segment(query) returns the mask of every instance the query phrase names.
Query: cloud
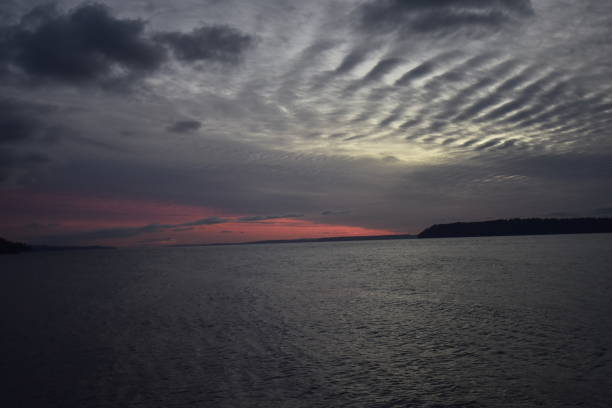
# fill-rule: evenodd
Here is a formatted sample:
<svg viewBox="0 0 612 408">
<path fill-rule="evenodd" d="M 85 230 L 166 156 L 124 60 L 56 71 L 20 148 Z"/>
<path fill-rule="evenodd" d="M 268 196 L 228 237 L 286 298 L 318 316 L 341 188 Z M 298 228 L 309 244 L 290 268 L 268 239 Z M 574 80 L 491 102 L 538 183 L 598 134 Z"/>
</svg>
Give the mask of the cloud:
<svg viewBox="0 0 612 408">
<path fill-rule="evenodd" d="M 181 120 L 183 121 L 178 121 L 171 125 L 166 128 L 169 131 L 175 133 L 187 133 L 194 132 L 201 128 L 202 123 L 196 120 Z"/>
<path fill-rule="evenodd" d="M 22 169 L 28 169 L 49 162 L 47 156 L 39 152 L 28 151 L 48 133 L 49 126 L 44 119 L 44 115 L 55 108 L 50 105 L 30 103 L 15 99 L 0 97 L 0 183 L 7 181 L 12 175 Z"/>
<path fill-rule="evenodd" d="M 349 211 L 347 210 L 324 210 L 326 211 L 322 211 L 320 214 L 324 216 L 329 216 L 342 215 L 349 214 Z"/>
<path fill-rule="evenodd" d="M 217 217 L 209 217 L 185 223 L 172 226 L 172 228 L 181 227 L 201 226 L 204 225 L 212 225 L 224 223 L 228 222 L 228 220 L 223 218 Z"/>
<path fill-rule="evenodd" d="M 581 182 L 592 181 L 600 181 L 608 188 L 612 187 L 612 180 L 610 176 L 612 173 L 612 154 L 607 152 L 598 152 L 587 154 L 568 153 L 552 155 L 548 154 L 532 155 L 525 157 L 516 159 L 513 164 L 524 172 L 524 174 L 532 174 L 548 180 L 564 180 L 567 182 L 581 180 Z M 603 191 L 600 193 L 602 199 L 610 195 Z"/>
<path fill-rule="evenodd" d="M 23 16 L 17 25 L 0 27 L 0 74 L 21 73 L 36 81 L 51 81 L 75 84 L 104 84 L 139 79 L 159 70 L 169 58 L 168 48 L 179 61 L 186 62 L 209 60 L 230 63 L 237 63 L 245 50 L 253 44 L 252 37 L 228 26 L 202 26 L 189 33 L 175 31 L 163 32 L 151 35 L 146 30 L 147 22 L 141 19 L 128 19 L 115 17 L 108 6 L 98 3 L 85 3 L 66 12 L 61 11 L 53 4 L 39 5 Z"/>
<path fill-rule="evenodd" d="M 398 58 L 389 58 L 380 61 L 367 73 L 363 79 L 365 81 L 375 81 L 381 79 L 384 75 L 388 73 L 402 62 L 402 60 Z"/>
<path fill-rule="evenodd" d="M 469 0 L 300 2 L 288 6 L 280 1 L 246 2 L 234 11 L 231 2 L 153 2 L 155 9 L 145 11 L 143 3 L 105 0 L 117 13 L 106 13 L 111 21 L 140 21 L 145 27 L 133 38 L 165 51 L 161 63 L 148 71 L 103 54 L 112 71 L 92 74 L 79 83 L 102 84 L 117 76 L 136 80 L 152 74 L 134 97 L 99 92 L 97 87 L 26 86 L 20 81 L 3 82 L 0 92 L 23 101 L 47 101 L 61 107 L 52 119 L 74 130 L 67 141 L 75 134 L 100 142 L 98 146 L 77 142 L 38 147 L 39 152 L 54 158 L 53 164 L 19 179 L 24 189 L 91 192 L 127 197 L 135 196 L 216 208 L 228 214 L 285 214 L 296 212 L 320 218 L 321 210 L 351 208 L 351 213 L 326 219 L 356 225 L 410 231 L 439 217 L 501 216 L 542 214 L 563 206 L 569 210 L 609 206 L 609 157 L 592 157 L 593 153 L 609 152 L 612 118 L 610 42 L 609 6 L 600 1 L 566 2 L 565 7 L 555 7 L 551 1 L 538 1 L 536 21 L 528 1 Z M 16 58 L 23 46 L 16 33 L 36 34 L 45 23 L 70 21 L 73 10 L 25 20 L 0 30 L 0 59 L 6 74 L 44 81 L 78 82 L 27 72 Z M 26 129 L 3 142 L 2 167 L 30 168 L 43 158 L 25 150 L 41 139 L 29 126 L 47 120 L 19 107 L 0 115 Z M 198 46 L 217 47 L 199 21 L 257 33 L 257 39 L 222 61 Z M 168 137 L 168 131 L 199 131 L 181 119 L 205 118 L 206 137 Z M 237 61 L 248 55 L 249 64 L 237 70 L 209 62 Z M 496 175 L 526 175 L 527 179 L 509 181 Z M 102 149 L 102 143 L 124 147 L 124 152 Z M 465 34 L 483 34 L 467 44 Z M 131 137 L 121 137 L 121 129 L 130 129 Z M 452 58 L 440 56 L 461 49 Z M 125 20 L 136 16 L 152 20 Z M 359 92 L 345 93 L 351 85 Z"/>
<path fill-rule="evenodd" d="M 227 223 L 245 223 L 287 218 L 296 218 L 303 217 L 303 214 L 287 214 L 285 215 L 275 215 L 253 216 L 234 218 L 209 217 L 187 222 L 175 224 L 165 224 L 153 223 L 140 226 L 128 227 L 108 228 L 54 235 L 43 236 L 34 240 L 37 242 L 71 244 L 110 239 L 135 237 L 145 234 L 157 233 L 165 231 L 180 232 L 189 231 L 193 229 L 192 227 L 215 225 Z"/>
<path fill-rule="evenodd" d="M 0 145 L 7 144 L 13 144 L 26 141 L 32 139 L 40 133 L 43 127 L 38 117 L 41 111 L 45 110 L 42 105 L 35 105 L 11 99 L 0 98 Z"/>
<path fill-rule="evenodd" d="M 430 62 L 431 61 L 426 61 L 402 75 L 395 83 L 396 86 L 402 86 L 407 84 L 414 80 L 425 76 L 433 72 L 435 67 L 434 63 Z"/>
<path fill-rule="evenodd" d="M 283 215 L 274 215 L 254 216 L 250 216 L 242 217 L 237 220 L 240 222 L 255 222 L 276 219 L 299 218 L 304 216 L 304 214 L 287 214 Z"/>
<path fill-rule="evenodd" d="M 403 62 L 403 60 L 399 58 L 388 58 L 380 61 L 366 74 L 358 82 L 354 82 L 345 89 L 345 95 L 358 91 L 359 89 L 372 82 L 379 81 L 386 75 Z"/>
<path fill-rule="evenodd" d="M 22 153 L 11 150 L 0 148 L 0 184 L 9 181 L 13 175 L 21 170 L 26 170 L 40 165 L 49 162 L 49 159 L 44 155 L 40 153 Z"/>
<path fill-rule="evenodd" d="M 52 243 L 59 243 L 68 244 L 118 238 L 129 238 L 143 234 L 160 232 L 174 227 L 173 226 L 160 224 L 150 224 L 142 226 L 134 227 L 111 228 L 85 231 L 81 232 L 56 235 L 52 235 L 41 237 L 35 241 L 37 242 Z"/>
<path fill-rule="evenodd" d="M 141 245 L 149 245 L 167 243 L 173 242 L 173 239 L 170 237 L 164 237 L 162 238 L 158 238 L 146 239 L 138 241 L 137 243 Z"/>
<path fill-rule="evenodd" d="M 36 239 L 35 242 L 68 244 L 120 238 L 128 238 L 146 234 L 156 233 L 164 231 L 180 229 L 192 225 L 206 225 L 197 223 L 197 220 L 192 223 L 176 224 L 160 224 L 154 223 L 141 226 L 129 227 L 108 228 L 84 231 L 80 232 L 44 236 Z"/>
<path fill-rule="evenodd" d="M 11 57 L 10 62 L 25 73 L 32 77 L 63 82 L 77 83 L 94 82 L 115 77 L 125 77 L 137 72 L 155 71 L 165 60 L 165 53 L 162 47 L 145 37 L 145 22 L 141 20 L 115 18 L 108 7 L 97 3 L 92 3 L 80 6 L 64 14 L 54 6 L 48 5 L 36 7 L 23 17 L 18 25 L 10 28 L 7 40 Z"/>
<path fill-rule="evenodd" d="M 604 217 L 608 217 L 612 216 L 612 207 L 605 207 L 603 208 L 598 208 L 591 211 L 591 214 L 595 216 Z"/>
<path fill-rule="evenodd" d="M 341 75 L 349 72 L 357 66 L 366 60 L 367 54 L 369 52 L 363 49 L 358 49 L 345 56 L 341 62 L 338 66 L 333 72 L 334 75 Z"/>
<path fill-rule="evenodd" d="M 448 33 L 464 28 L 482 28 L 490 30 L 494 30 L 518 21 L 532 15 L 533 11 L 530 0 L 438 0 L 434 1 L 426 0 L 377 0 L 363 4 L 359 10 L 361 28 L 371 32 L 388 32 L 396 30 L 404 31 L 408 30 L 414 33 Z"/>
<path fill-rule="evenodd" d="M 214 26 L 203 26 L 195 29 L 189 33 L 173 32 L 158 33 L 155 37 L 156 40 L 169 46 L 178 60 L 187 62 L 212 61 L 235 64 L 239 62 L 245 51 L 251 47 L 254 43 L 253 37 L 228 26 L 216 25 Z"/>
</svg>

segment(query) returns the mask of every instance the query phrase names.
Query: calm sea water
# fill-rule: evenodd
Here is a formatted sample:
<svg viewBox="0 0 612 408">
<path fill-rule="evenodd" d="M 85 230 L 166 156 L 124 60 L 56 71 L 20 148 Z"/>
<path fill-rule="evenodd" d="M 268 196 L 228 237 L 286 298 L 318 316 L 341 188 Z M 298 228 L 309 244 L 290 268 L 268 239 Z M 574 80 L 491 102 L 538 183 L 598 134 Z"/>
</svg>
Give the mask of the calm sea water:
<svg viewBox="0 0 612 408">
<path fill-rule="evenodd" d="M 0 405 L 6 407 L 358 407 L 609 407 L 612 402 L 612 234 L 529 237 L 511 237 L 240 246 L 25 254 L 0 258 L 1 371 L 3 375 Z"/>
</svg>

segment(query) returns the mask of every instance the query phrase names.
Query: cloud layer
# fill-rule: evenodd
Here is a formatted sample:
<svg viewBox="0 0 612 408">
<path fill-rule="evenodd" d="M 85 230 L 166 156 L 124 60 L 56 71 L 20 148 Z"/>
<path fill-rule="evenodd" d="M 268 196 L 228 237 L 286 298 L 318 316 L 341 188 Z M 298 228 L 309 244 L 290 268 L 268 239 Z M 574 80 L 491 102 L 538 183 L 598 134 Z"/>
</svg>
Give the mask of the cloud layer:
<svg viewBox="0 0 612 408">
<path fill-rule="evenodd" d="M 80 4 L 71 0 L 52 7 L 28 2 L 0 5 L 0 72 L 3 96 L 0 102 L 0 175 L 4 188 L 134 197 L 216 208 L 257 221 L 264 214 L 303 215 L 304 220 L 414 233 L 431 223 L 496 217 L 535 216 L 558 212 L 586 215 L 595 208 L 609 208 L 612 202 L 612 144 L 609 131 L 612 120 L 612 44 L 612 6 L 596 0 L 559 4 L 549 0 L 448 0 L 314 1 L 291 5 L 279 0 L 256 0 L 248 3 L 179 1 L 174 5 L 154 0 L 147 6 L 116 1 Z M 44 224 L 44 213 L 35 221 Z"/>
<path fill-rule="evenodd" d="M 458 31 L 468 32 L 475 29 L 494 31 L 520 22 L 524 19 L 533 15 L 533 10 L 530 0 L 440 0 L 436 1 L 418 0 L 378 0 L 364 4 L 360 10 L 360 28 L 370 31 L 379 32 L 385 32 L 397 30 L 403 33 L 438 34 L 442 33 L 447 34 Z"/>
<path fill-rule="evenodd" d="M 66 12 L 59 9 L 53 2 L 35 7 L 21 18 L 17 25 L 0 27 L 0 72 L 18 71 L 38 81 L 50 80 L 71 83 L 89 83 L 120 79 L 140 78 L 157 70 L 168 60 L 170 50 L 179 61 L 189 62 L 207 60 L 225 63 L 237 63 L 253 41 L 250 36 L 230 27 L 220 25 L 199 27 L 188 33 L 173 31 L 150 34 L 146 30 L 146 22 L 141 19 L 116 18 L 110 8 L 100 3 L 86 3 Z"/>
</svg>

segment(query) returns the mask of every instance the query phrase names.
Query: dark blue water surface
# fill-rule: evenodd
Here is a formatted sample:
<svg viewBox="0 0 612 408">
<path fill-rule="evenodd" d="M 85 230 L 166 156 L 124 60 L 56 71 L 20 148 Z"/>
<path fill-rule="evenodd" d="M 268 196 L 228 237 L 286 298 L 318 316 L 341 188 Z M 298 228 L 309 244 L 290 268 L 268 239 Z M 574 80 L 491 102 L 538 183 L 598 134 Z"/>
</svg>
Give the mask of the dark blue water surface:
<svg viewBox="0 0 612 408">
<path fill-rule="evenodd" d="M 577 407 L 609 407 L 612 402 L 612 234 L 587 235 L 414 240 L 94 251 L 22 254 L 0 257 L 1 371 L 3 375 L 0 407 Z"/>
</svg>

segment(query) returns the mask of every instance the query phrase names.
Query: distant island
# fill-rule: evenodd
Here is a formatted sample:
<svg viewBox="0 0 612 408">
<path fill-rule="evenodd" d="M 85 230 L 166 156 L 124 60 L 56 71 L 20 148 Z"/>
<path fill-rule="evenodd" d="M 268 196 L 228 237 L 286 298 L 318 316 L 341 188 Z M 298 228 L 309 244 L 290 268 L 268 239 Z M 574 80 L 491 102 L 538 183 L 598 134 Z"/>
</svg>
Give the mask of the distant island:
<svg viewBox="0 0 612 408">
<path fill-rule="evenodd" d="M 33 250 L 30 246 L 22 243 L 18 243 L 9 241 L 2 238 L 0 238 L 0 254 L 13 254 Z"/>
<path fill-rule="evenodd" d="M 546 218 L 532 218 L 528 219 L 504 219 L 475 222 L 459 222 L 444 224 L 437 224 L 427 228 L 417 235 L 407 234 L 356 236 L 344 236 L 317 238 L 309 238 L 282 240 L 268 240 L 231 243 L 204 243 L 167 245 L 169 247 L 191 247 L 237 245 L 270 244 L 311 243 L 361 241 L 398 240 L 409 239 L 465 237 L 504 236 L 535 235 L 571 234 L 602 233 L 612 233 L 612 218 L 570 218 L 566 219 Z M 22 252 L 112 249 L 117 248 L 108 246 L 61 246 L 33 245 L 11 242 L 0 237 L 0 254 L 13 254 Z"/>
<path fill-rule="evenodd" d="M 505 219 L 477 222 L 460 222 L 434 225 L 419 233 L 417 238 L 473 237 L 494 236 L 537 235 L 568 234 L 601 233 L 612 233 L 612 218 L 591 218 L 551 219 L 533 218 L 529 219 Z"/>
<path fill-rule="evenodd" d="M 493 236 L 545 235 L 563 234 L 612 233 L 612 218 L 588 218 L 554 219 L 531 218 L 529 219 L 505 219 L 477 222 L 460 222 L 445 224 L 437 224 L 427 228 L 417 235 L 407 234 L 363 236 L 352 236 L 279 240 L 252 241 L 235 243 L 183 244 L 169 245 L 169 247 L 189 247 L 212 246 L 241 245 L 266 244 L 312 243 L 384 240 L 394 240 L 424 238 L 470 237 Z"/>
<path fill-rule="evenodd" d="M 284 240 L 272 240 L 254 241 L 234 243 L 220 243 L 198 244 L 184 244 L 168 245 L 171 247 L 186 247 L 209 246 L 241 245 L 266 244 L 276 244 L 299 243 L 335 242 L 359 241 L 380 240 L 409 239 L 416 239 L 417 235 L 405 234 L 396 234 L 394 235 L 384 235 L 362 236 L 345 236 L 335 237 L 313 238 L 307 238 Z"/>
<path fill-rule="evenodd" d="M 114 247 L 104 246 L 62 246 L 40 245 L 32 245 L 21 243 L 12 242 L 2 238 L 0 238 L 0 254 L 14 254 L 23 252 L 42 251 L 57 251 L 80 250 L 105 249 L 115 249 Z"/>
<path fill-rule="evenodd" d="M 116 247 L 108 246 L 91 245 L 89 246 L 63 246 L 41 245 L 32 245 L 32 251 L 60 251 L 83 250 L 107 250 L 116 249 Z"/>
</svg>

